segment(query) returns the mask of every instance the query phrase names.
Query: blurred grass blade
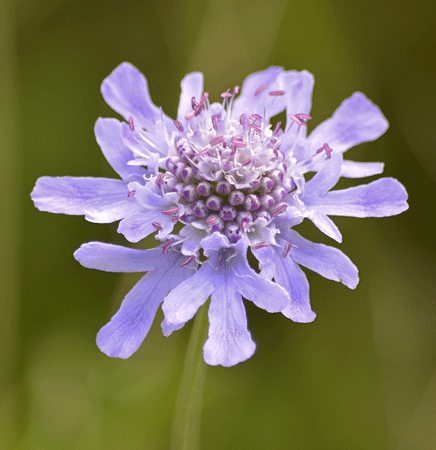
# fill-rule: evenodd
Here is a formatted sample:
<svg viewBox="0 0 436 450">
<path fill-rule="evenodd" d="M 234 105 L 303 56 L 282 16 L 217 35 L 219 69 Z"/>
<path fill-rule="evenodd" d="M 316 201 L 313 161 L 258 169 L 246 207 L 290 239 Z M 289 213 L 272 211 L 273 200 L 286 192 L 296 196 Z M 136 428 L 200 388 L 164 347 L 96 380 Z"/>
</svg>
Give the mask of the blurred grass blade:
<svg viewBox="0 0 436 450">
<path fill-rule="evenodd" d="M 206 334 L 208 322 L 207 315 L 207 308 L 204 304 L 197 313 L 195 317 L 188 346 L 177 399 L 172 432 L 172 439 L 171 446 L 172 450 L 200 450 L 200 428 L 204 383 L 206 371 L 206 365 L 203 360 L 202 349 Z"/>
</svg>

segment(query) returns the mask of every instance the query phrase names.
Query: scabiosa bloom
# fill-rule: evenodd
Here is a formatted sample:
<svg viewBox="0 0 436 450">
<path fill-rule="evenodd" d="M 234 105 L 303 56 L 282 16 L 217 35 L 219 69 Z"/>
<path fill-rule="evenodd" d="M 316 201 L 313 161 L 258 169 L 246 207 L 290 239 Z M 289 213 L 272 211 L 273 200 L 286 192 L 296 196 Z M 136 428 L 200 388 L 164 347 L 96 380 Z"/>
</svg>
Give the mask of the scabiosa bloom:
<svg viewBox="0 0 436 450">
<path fill-rule="evenodd" d="M 311 322 L 316 318 L 309 301 L 309 285 L 300 265 L 354 289 L 358 282 L 357 269 L 347 256 L 335 248 L 306 241 L 293 228 L 307 217 L 324 233 L 340 243 L 342 236 L 330 216 L 380 217 L 398 214 L 407 209 L 407 192 L 397 180 L 385 178 L 345 190 L 331 190 L 341 177 L 358 178 L 380 174 L 384 164 L 345 161 L 342 153 L 357 144 L 376 139 L 387 130 L 388 124 L 379 109 L 360 92 L 343 102 L 330 119 L 320 125 L 306 138 L 306 125 L 310 115 L 313 76 L 307 72 L 284 71 L 276 66 L 249 76 L 242 85 L 222 93 L 222 103 L 210 103 L 208 93 L 203 92 L 203 74 L 193 72 L 183 79 L 177 119 L 173 121 L 151 102 L 145 78 L 136 68 L 124 62 L 102 83 L 102 94 L 108 104 L 126 119 L 124 123 L 114 119 L 98 119 L 95 129 L 97 140 L 108 161 L 122 180 L 84 178 L 40 177 L 32 194 L 36 206 L 43 211 L 84 215 L 87 220 L 104 223 L 121 220 L 118 229 L 130 242 L 138 242 L 153 233 L 160 244 L 151 250 L 135 250 L 103 243 L 84 244 L 74 255 L 84 267 L 116 272 L 148 271 L 125 298 L 119 311 L 97 335 L 98 348 L 110 356 L 127 358 L 137 349 L 146 335 L 161 302 L 165 318 L 161 326 L 166 336 L 183 326 L 210 296 L 208 338 L 204 346 L 204 359 L 209 364 L 231 366 L 252 357 L 255 345 L 248 330 L 242 296 L 269 312 L 281 312 L 295 322 Z M 286 123 L 271 123 L 271 119 L 286 109 Z M 249 265 L 248 252 L 257 259 L 259 271 Z M 316 172 L 308 182 L 305 177 L 308 172 Z"/>
</svg>

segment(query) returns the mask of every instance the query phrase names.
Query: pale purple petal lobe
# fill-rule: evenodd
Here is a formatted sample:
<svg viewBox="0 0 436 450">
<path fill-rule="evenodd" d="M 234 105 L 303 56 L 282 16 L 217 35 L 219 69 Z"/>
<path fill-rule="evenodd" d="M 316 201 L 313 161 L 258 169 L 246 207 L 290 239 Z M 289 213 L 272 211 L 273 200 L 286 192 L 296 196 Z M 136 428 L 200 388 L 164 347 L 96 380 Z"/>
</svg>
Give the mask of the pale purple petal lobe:
<svg viewBox="0 0 436 450">
<path fill-rule="evenodd" d="M 101 87 L 101 91 L 106 103 L 127 120 L 132 117 L 134 125 L 149 130 L 154 130 L 157 122 L 161 119 L 161 112 L 159 108 L 152 103 L 149 93 L 146 79 L 138 69 L 128 63 L 122 63 L 104 80 Z"/>
<path fill-rule="evenodd" d="M 318 212 L 322 214 L 361 217 L 382 217 L 396 215 L 408 209 L 407 198 L 407 193 L 402 184 L 392 178 L 382 178 L 371 183 L 343 190 L 332 191 L 324 196 L 319 198 L 311 205 Z"/>
<path fill-rule="evenodd" d="M 159 256 L 162 256 L 162 251 L 160 247 L 152 250 L 145 250 L 133 249 L 121 246 L 98 242 L 91 242 L 82 245 L 73 255 L 84 267 L 110 272 L 144 272 L 156 269 L 159 263 Z"/>
<path fill-rule="evenodd" d="M 42 177 L 37 180 L 36 185 L 31 195 L 36 207 L 42 211 L 73 215 L 84 215 L 87 220 L 102 223 L 111 223 L 140 210 L 141 206 L 134 198 L 128 196 L 128 189 L 123 181 L 114 179 L 84 177 L 80 178 L 66 177 Z"/>
<path fill-rule="evenodd" d="M 388 123 L 378 107 L 375 105 L 360 92 L 356 92 L 349 98 L 344 101 L 335 112 L 332 117 L 321 124 L 311 133 L 308 139 L 309 145 L 313 152 L 322 145 L 327 142 L 329 146 L 335 152 L 343 152 L 361 143 L 374 140 L 381 136 L 388 129 Z"/>
<path fill-rule="evenodd" d="M 105 157 L 114 170 L 118 173 L 125 182 L 133 181 L 132 176 L 136 176 L 142 178 L 143 175 L 148 173 L 143 167 L 130 165 L 126 164 L 135 158 L 132 152 L 125 144 L 122 137 L 122 123 L 116 119 L 104 118 L 99 118 L 96 123 L 94 130 L 97 142 L 99 145 Z"/>
<path fill-rule="evenodd" d="M 205 362 L 210 365 L 221 365 L 225 367 L 229 367 L 246 360 L 252 356 L 256 347 L 247 328 L 247 320 L 244 306 L 240 294 L 237 293 L 232 283 L 222 283 L 212 295 L 208 313 L 209 319 L 209 329 L 208 338 L 203 349 Z"/>
</svg>

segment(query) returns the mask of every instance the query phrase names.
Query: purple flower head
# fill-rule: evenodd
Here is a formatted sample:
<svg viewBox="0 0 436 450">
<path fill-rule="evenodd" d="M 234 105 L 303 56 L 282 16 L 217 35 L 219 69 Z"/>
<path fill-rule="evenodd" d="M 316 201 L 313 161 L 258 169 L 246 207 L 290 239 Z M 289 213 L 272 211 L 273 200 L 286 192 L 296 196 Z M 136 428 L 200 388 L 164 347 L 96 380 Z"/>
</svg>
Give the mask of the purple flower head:
<svg viewBox="0 0 436 450">
<path fill-rule="evenodd" d="M 43 211 L 84 215 L 87 220 L 104 223 L 121 220 L 118 229 L 130 242 L 138 242 L 151 234 L 162 244 L 156 249 L 142 251 L 95 243 L 83 245 L 74 255 L 84 266 L 111 271 L 148 271 L 123 302 L 120 310 L 98 334 L 97 344 L 109 356 L 128 357 L 136 350 L 147 333 L 160 302 L 166 317 L 162 325 L 165 336 L 181 327 L 210 296 L 209 317 L 209 335 L 204 347 L 204 358 L 208 364 L 230 366 L 251 357 L 255 347 L 248 330 L 242 296 L 269 312 L 281 312 L 295 322 L 312 322 L 316 315 L 310 308 L 308 283 L 300 265 L 354 289 L 358 283 L 357 268 L 337 249 L 305 240 L 293 229 L 307 217 L 324 233 L 341 243 L 341 234 L 329 216 L 381 217 L 397 214 L 407 209 L 407 192 L 397 180 L 385 178 L 345 190 L 331 190 L 341 177 L 360 178 L 382 173 L 384 164 L 345 161 L 342 153 L 357 144 L 376 139 L 387 130 L 388 123 L 378 108 L 361 93 L 356 93 L 342 103 L 333 116 L 306 136 L 314 79 L 308 72 L 285 71 L 278 66 L 250 75 L 241 86 L 221 94 L 221 103 L 211 103 L 207 92 L 203 92 L 203 75 L 197 72 L 183 78 L 177 120 L 170 119 L 150 99 L 146 80 L 136 68 L 124 62 L 102 82 L 102 93 L 107 103 L 125 118 L 125 123 L 112 119 L 98 119 L 95 129 L 97 140 L 108 161 L 122 180 L 83 178 L 40 178 L 31 194 L 36 206 Z M 246 256 L 250 250 L 259 262 L 260 274 L 251 267 Z M 271 118 L 286 110 L 286 123 L 272 123 Z M 306 182 L 308 172 L 316 173 Z"/>
</svg>

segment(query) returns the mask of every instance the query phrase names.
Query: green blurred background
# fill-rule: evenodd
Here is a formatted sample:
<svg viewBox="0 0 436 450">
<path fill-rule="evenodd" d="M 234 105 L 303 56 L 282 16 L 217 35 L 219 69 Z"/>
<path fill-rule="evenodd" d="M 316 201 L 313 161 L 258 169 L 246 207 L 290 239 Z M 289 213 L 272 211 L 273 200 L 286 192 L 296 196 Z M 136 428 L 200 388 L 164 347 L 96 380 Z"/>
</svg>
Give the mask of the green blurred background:
<svg viewBox="0 0 436 450">
<path fill-rule="evenodd" d="M 84 241 L 97 240 L 125 243 L 114 225 L 89 224 L 81 217 L 58 216 L 37 211 L 28 197 L 38 176 L 114 176 L 94 139 L 93 126 L 99 116 L 115 116 L 98 92 L 102 81 L 122 60 L 132 62 L 147 76 L 153 101 L 174 118 L 177 110 L 180 80 L 188 71 L 204 71 L 207 89 L 213 99 L 252 72 L 273 65 L 313 72 L 316 80 L 310 129 L 329 117 L 341 101 L 359 89 L 379 105 L 391 124 L 387 133 L 377 141 L 349 150 L 347 157 L 359 161 L 385 161 L 385 174 L 400 179 L 410 194 L 410 210 L 400 216 L 381 219 L 337 218 L 345 240 L 340 247 L 359 267 L 361 282 L 355 291 L 308 272 L 313 308 L 319 316 L 313 324 L 295 324 L 278 314 L 270 315 L 247 303 L 250 328 L 259 348 L 252 359 L 233 368 L 211 367 L 207 370 L 201 438 L 203 449 L 225 449 L 436 450 L 436 350 L 435 227 L 434 222 L 436 166 L 436 42 L 435 35 L 436 1 L 251 0 L 121 1 L 48 0 L 40 1 L 0 1 L 0 198 L 1 202 L 0 357 L 0 449 L 105 449 L 168 449 L 177 390 L 191 324 L 167 339 L 160 334 L 161 312 L 140 350 L 128 360 L 109 359 L 95 345 L 95 333 L 107 322 L 137 278 L 83 269 L 71 255 Z M 299 228 L 311 239 L 334 245 L 312 226 L 304 224 Z M 342 180 L 341 187 L 356 183 Z"/>
</svg>

